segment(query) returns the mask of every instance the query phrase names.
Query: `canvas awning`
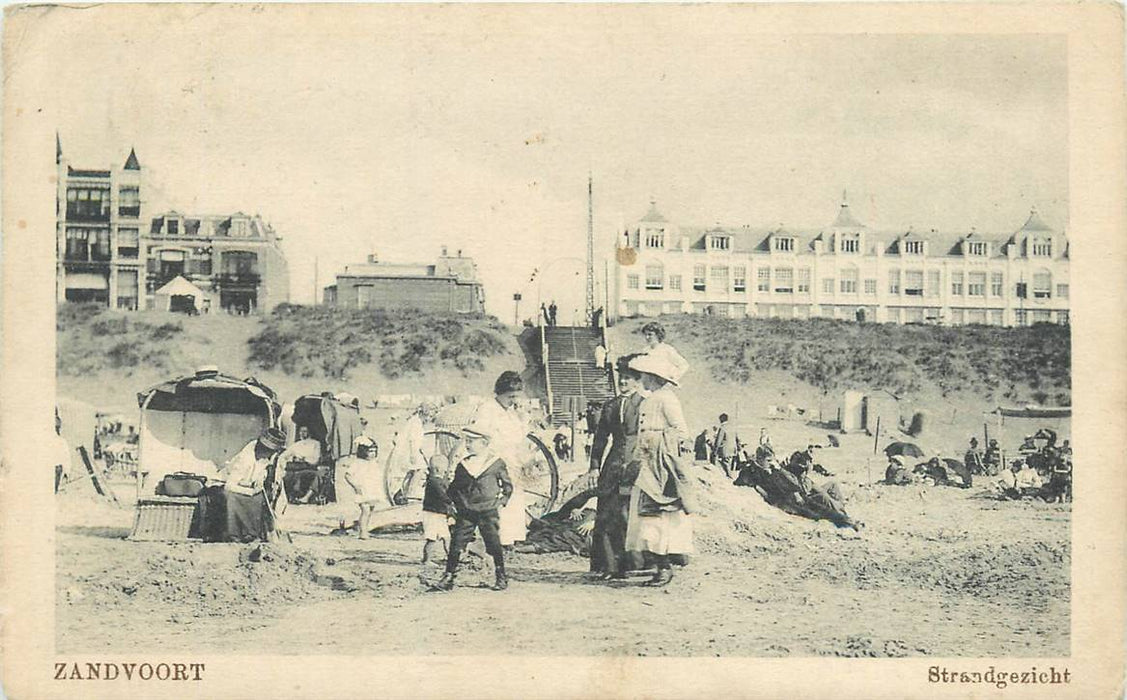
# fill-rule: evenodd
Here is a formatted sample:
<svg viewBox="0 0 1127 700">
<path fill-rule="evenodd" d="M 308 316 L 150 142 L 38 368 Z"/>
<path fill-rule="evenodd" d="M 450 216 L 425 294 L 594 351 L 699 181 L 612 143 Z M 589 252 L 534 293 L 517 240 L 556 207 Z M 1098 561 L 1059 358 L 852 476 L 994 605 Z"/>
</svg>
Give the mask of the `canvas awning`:
<svg viewBox="0 0 1127 700">
<path fill-rule="evenodd" d="M 204 297 L 204 292 L 182 276 L 176 276 L 163 286 L 156 290 L 155 294 L 159 295 L 174 296 L 190 296 L 196 298 L 200 298 Z"/>
<path fill-rule="evenodd" d="M 103 274 L 86 272 L 66 273 L 66 287 L 73 289 L 108 290 L 109 286 L 107 277 Z"/>
</svg>

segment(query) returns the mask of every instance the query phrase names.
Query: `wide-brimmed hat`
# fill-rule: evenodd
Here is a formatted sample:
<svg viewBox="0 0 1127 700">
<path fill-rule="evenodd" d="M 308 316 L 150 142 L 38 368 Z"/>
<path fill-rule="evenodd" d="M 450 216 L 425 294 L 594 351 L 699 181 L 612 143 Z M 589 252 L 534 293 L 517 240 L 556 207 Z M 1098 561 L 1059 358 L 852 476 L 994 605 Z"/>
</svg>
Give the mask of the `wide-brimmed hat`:
<svg viewBox="0 0 1127 700">
<path fill-rule="evenodd" d="M 904 465 L 905 461 L 903 455 L 894 455 L 890 457 L 891 461 L 899 465 Z"/>
<path fill-rule="evenodd" d="M 279 428 L 270 427 L 263 431 L 258 438 L 258 444 L 272 451 L 279 451 L 285 448 L 286 442 L 286 435 Z"/>
<path fill-rule="evenodd" d="M 661 378 L 676 386 L 680 377 L 680 371 L 674 365 L 664 358 L 648 354 L 643 354 L 631 360 L 628 367 L 636 372 L 652 374 Z"/>
</svg>

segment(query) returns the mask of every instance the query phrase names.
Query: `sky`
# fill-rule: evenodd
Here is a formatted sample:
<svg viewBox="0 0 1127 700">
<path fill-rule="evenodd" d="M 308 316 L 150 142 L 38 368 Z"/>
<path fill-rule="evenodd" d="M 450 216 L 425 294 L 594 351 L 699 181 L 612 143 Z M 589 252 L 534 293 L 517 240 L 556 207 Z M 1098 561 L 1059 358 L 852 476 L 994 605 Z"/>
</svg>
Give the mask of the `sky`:
<svg viewBox="0 0 1127 700">
<path fill-rule="evenodd" d="M 652 199 L 666 217 L 679 224 L 820 227 L 832 222 L 845 189 L 855 215 L 872 228 L 1002 232 L 1017 230 L 1035 204 L 1050 226 L 1068 228 L 1068 135 L 1066 43 L 1062 37 L 1041 35 L 755 35 L 745 26 L 675 23 L 666 16 L 600 12 L 592 6 L 570 17 L 529 7 L 499 15 L 433 7 L 407 12 L 364 7 L 345 15 L 307 6 L 302 17 L 267 6 L 220 8 L 173 6 L 142 10 L 157 15 L 78 21 L 56 40 L 45 114 L 56 120 L 66 158 L 77 167 L 119 165 L 134 146 L 146 175 L 143 195 L 149 215 L 169 209 L 200 214 L 240 211 L 260 214 L 280 232 L 290 265 L 292 301 L 307 304 L 332 275 L 374 251 L 385 261 L 432 261 L 443 245 L 474 257 L 485 284 L 488 312 L 511 321 L 514 291 L 524 294 L 522 317 L 533 312 L 536 298 L 559 300 L 562 316 L 582 302 L 589 172 L 594 182 L 594 212 L 599 271 L 623 227 L 643 216 Z"/>
</svg>

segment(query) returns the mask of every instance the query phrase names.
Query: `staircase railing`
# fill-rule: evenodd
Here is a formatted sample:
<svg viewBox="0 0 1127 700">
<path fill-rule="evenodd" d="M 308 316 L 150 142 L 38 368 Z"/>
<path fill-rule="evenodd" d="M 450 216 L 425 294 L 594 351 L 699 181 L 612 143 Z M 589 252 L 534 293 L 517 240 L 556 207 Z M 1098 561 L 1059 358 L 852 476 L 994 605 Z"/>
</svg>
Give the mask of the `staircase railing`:
<svg viewBox="0 0 1127 700">
<path fill-rule="evenodd" d="M 547 398 L 547 411 L 549 425 L 552 421 L 552 418 L 555 408 L 550 374 L 548 344 L 547 344 L 545 328 L 542 322 L 538 324 L 540 335 L 541 357 L 542 365 L 544 369 L 544 375 Z"/>
</svg>

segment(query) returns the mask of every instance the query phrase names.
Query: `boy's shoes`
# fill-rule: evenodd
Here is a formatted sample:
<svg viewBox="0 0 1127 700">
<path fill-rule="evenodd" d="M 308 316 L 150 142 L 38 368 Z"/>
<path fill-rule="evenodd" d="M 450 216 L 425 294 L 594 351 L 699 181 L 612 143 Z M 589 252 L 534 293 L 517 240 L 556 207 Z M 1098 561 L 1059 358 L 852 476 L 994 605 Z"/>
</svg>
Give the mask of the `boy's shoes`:
<svg viewBox="0 0 1127 700">
<path fill-rule="evenodd" d="M 662 568 L 664 569 L 659 569 L 652 579 L 644 584 L 644 585 L 652 587 L 659 587 L 667 585 L 671 580 L 673 576 L 671 569 Z"/>
<path fill-rule="evenodd" d="M 494 585 L 492 586 L 492 590 L 497 591 L 507 590 L 508 586 L 508 581 L 506 573 L 503 571 L 497 571 Z"/>
<path fill-rule="evenodd" d="M 454 588 L 455 582 L 455 575 L 451 573 L 444 573 L 442 577 L 436 582 L 431 585 L 431 590 L 438 591 L 450 591 Z"/>
</svg>

